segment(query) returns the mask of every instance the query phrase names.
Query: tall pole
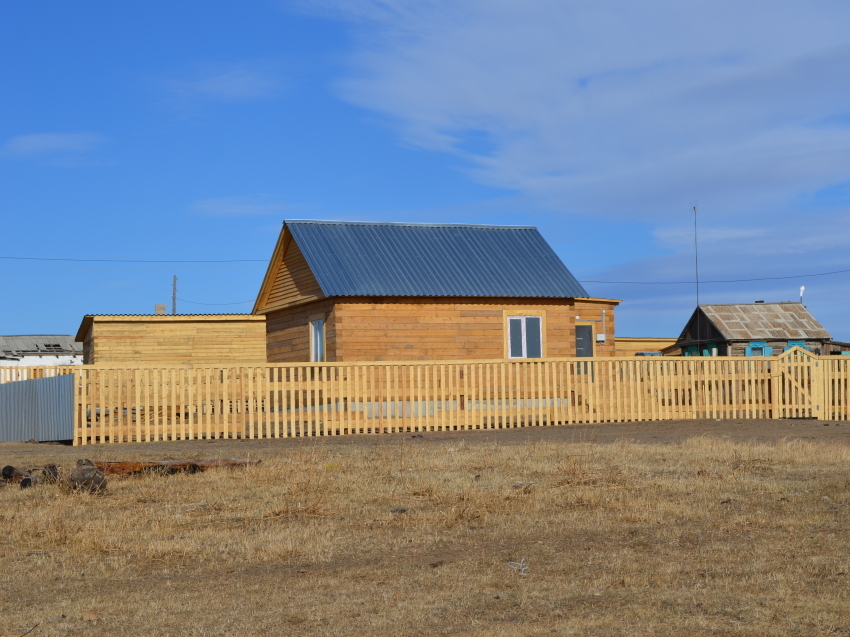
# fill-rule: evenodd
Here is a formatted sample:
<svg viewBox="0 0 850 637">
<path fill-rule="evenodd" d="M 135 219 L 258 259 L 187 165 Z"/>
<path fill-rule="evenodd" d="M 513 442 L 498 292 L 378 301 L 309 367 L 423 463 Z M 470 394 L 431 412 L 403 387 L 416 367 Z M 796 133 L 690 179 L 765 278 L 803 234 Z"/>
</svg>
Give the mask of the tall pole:
<svg viewBox="0 0 850 637">
<path fill-rule="evenodd" d="M 697 324 L 697 343 L 698 355 L 702 357 L 701 341 L 700 343 L 701 334 L 699 298 L 699 280 L 697 226 L 697 206 L 693 205 L 694 219 L 694 235 L 695 257 L 695 276 L 696 298 L 697 306 L 696 310 Z M 705 417 L 705 413 L 699 410 L 700 403 L 704 400 L 703 388 L 699 377 L 701 371 L 702 363 L 696 361 L 695 365 L 696 379 L 696 390 L 695 403 L 697 403 L 697 417 Z"/>
<path fill-rule="evenodd" d="M 172 315 L 177 315 L 177 275 L 173 275 L 172 298 Z"/>
<path fill-rule="evenodd" d="M 694 234 L 695 256 L 695 272 L 696 294 L 697 307 L 699 307 L 699 273 L 698 250 L 697 220 L 697 206 L 693 205 L 694 219 Z"/>
</svg>

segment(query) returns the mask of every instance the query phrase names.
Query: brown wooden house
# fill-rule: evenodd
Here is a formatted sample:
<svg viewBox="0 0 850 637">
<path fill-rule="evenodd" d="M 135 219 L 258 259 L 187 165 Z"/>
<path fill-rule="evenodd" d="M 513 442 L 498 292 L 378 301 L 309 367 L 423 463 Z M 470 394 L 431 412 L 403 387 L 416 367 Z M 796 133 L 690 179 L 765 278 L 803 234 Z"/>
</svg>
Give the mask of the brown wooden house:
<svg viewBox="0 0 850 637">
<path fill-rule="evenodd" d="M 431 224 L 286 221 L 252 312 L 266 317 L 267 354 L 268 362 L 496 359 L 614 355 L 614 309 L 620 301 L 591 298 L 534 227 Z"/>
</svg>

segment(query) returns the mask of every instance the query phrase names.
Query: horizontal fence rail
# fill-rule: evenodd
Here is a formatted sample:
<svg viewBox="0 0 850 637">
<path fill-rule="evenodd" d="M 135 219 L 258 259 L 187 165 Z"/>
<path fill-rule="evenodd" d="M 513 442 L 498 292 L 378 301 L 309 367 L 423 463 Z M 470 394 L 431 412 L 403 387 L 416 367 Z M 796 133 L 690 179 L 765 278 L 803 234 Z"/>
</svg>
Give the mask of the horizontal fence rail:
<svg viewBox="0 0 850 637">
<path fill-rule="evenodd" d="M 64 368 L 77 375 L 75 444 L 235 438 L 267 438 L 488 429 L 592 423 L 705 418 L 740 419 L 813 418 L 847 420 L 850 416 L 848 387 L 850 360 L 814 355 L 796 347 L 776 357 L 669 357 L 591 358 L 496 361 L 295 364 L 215 367 L 151 367 L 123 368 L 96 366 Z"/>
</svg>

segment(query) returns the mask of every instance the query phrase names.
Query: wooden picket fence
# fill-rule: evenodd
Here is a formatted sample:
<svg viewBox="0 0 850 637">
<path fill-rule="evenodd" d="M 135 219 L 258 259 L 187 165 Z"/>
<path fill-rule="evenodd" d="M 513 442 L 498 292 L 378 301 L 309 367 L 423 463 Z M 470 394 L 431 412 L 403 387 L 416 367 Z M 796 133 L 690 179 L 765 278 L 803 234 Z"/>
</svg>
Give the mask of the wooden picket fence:
<svg viewBox="0 0 850 637">
<path fill-rule="evenodd" d="M 442 362 L 287 364 L 243 367 L 104 367 L 42 368 L 37 374 L 76 373 L 78 378 L 75 444 L 234 438 L 267 438 L 488 429 L 592 423 L 704 418 L 741 419 L 809 418 L 850 420 L 850 357 L 819 357 L 797 347 L 779 356 L 743 358 L 646 357 Z"/>
</svg>

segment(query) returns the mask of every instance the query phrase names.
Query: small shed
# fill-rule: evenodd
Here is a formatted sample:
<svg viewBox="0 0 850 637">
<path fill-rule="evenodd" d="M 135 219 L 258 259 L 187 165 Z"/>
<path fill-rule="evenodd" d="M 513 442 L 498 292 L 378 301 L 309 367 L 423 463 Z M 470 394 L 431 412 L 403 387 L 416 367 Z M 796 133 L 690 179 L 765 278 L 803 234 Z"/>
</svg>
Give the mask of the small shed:
<svg viewBox="0 0 850 637">
<path fill-rule="evenodd" d="M 769 303 L 757 302 L 746 304 L 711 304 L 698 306 L 689 320 L 676 343 L 685 356 L 768 356 L 778 354 L 795 346 L 801 346 L 818 355 L 832 353 L 832 342 L 830 334 L 800 302 Z"/>
<path fill-rule="evenodd" d="M 614 310 L 618 300 L 592 298 L 534 227 L 399 223 L 366 223 L 327 221 L 285 221 L 253 311 L 266 319 L 268 362 L 428 360 L 460 360 L 614 355 Z"/>
<path fill-rule="evenodd" d="M 680 355 L 680 349 L 676 346 L 677 338 L 644 337 L 627 337 L 615 336 L 616 356 L 631 356 Z"/>
<path fill-rule="evenodd" d="M 0 366 L 58 366 L 82 364 L 83 360 L 82 344 L 75 342 L 73 335 L 11 335 L 9 336 L 0 336 Z"/>
<path fill-rule="evenodd" d="M 88 315 L 84 317 L 76 336 L 76 341 L 82 343 L 84 364 L 106 363 L 131 365 L 136 363 L 167 365 L 194 365 L 261 364 L 266 362 L 265 333 L 265 317 L 245 314 L 220 314 L 216 315 Z"/>
</svg>

